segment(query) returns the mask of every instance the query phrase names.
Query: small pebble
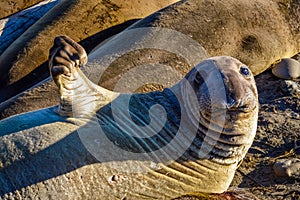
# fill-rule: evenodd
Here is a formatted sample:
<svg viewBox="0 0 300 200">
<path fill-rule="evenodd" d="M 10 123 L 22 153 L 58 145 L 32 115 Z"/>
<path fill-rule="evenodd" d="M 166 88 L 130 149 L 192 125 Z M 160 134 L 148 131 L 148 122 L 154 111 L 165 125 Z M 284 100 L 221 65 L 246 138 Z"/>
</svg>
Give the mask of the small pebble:
<svg viewBox="0 0 300 200">
<path fill-rule="evenodd" d="M 300 62 L 297 61 L 297 60 L 290 58 L 284 58 L 279 62 L 275 64 L 275 65 L 272 69 L 272 73 L 276 76 L 283 79 L 295 79 L 299 77 L 300 77 Z"/>
<path fill-rule="evenodd" d="M 126 180 L 126 177 L 122 175 L 118 174 L 114 175 L 112 175 L 112 176 L 108 178 L 108 182 L 111 184 L 116 183 L 120 183 L 125 180 Z"/>
<path fill-rule="evenodd" d="M 280 86 L 283 91 L 290 94 L 290 95 L 295 96 L 299 96 L 300 94 L 300 87 L 297 83 L 297 82 L 290 80 L 286 80 L 282 82 L 281 82 Z"/>
<path fill-rule="evenodd" d="M 298 179 L 300 178 L 300 159 L 295 158 L 292 158 L 288 159 L 283 159 L 277 160 L 273 166 L 274 173 L 278 176 L 281 177 L 293 178 Z"/>
</svg>

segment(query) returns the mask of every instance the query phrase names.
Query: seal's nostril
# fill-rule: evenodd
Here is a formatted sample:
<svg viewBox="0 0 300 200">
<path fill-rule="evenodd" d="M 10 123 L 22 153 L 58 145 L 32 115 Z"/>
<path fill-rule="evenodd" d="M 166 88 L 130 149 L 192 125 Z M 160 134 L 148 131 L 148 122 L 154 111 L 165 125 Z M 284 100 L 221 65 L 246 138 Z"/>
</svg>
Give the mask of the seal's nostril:
<svg viewBox="0 0 300 200">
<path fill-rule="evenodd" d="M 234 99 L 227 99 L 227 108 L 231 108 L 236 104 L 236 100 Z"/>
<path fill-rule="evenodd" d="M 229 107 L 235 106 L 234 105 L 236 101 L 233 99 L 232 99 L 227 102 L 227 103 Z"/>
<path fill-rule="evenodd" d="M 228 95 L 228 92 L 226 97 L 227 107 L 229 108 L 233 107 L 236 103 L 237 102 L 234 94 L 230 93 Z"/>
</svg>

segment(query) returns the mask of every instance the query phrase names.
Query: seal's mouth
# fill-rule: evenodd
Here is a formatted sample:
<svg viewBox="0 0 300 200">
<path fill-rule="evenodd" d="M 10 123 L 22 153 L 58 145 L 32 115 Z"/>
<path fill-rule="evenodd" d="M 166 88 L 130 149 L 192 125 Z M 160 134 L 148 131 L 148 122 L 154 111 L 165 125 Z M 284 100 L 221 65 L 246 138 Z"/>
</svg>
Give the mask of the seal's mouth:
<svg viewBox="0 0 300 200">
<path fill-rule="evenodd" d="M 218 108 L 214 110 L 211 110 L 210 114 L 211 113 L 213 115 L 220 113 L 218 112 L 234 113 L 238 114 L 241 113 L 247 113 L 252 112 L 257 108 L 256 104 L 252 103 L 254 104 L 242 104 L 235 107 L 227 107 L 227 106 L 224 108 Z"/>
<path fill-rule="evenodd" d="M 248 113 L 254 111 L 257 107 L 256 100 L 254 99 L 252 99 L 246 102 L 242 100 L 236 101 L 230 101 L 228 104 L 228 101 L 224 100 L 220 100 L 219 102 L 215 102 L 213 103 L 210 101 L 202 101 L 203 104 L 200 104 L 200 112 L 207 115 L 215 116 L 220 115 L 226 113 L 231 114 Z"/>
<path fill-rule="evenodd" d="M 242 105 L 234 107 L 229 108 L 223 107 L 215 107 L 214 110 L 201 108 L 199 114 L 199 122 L 204 126 L 212 130 L 216 131 L 227 132 L 227 133 L 234 134 L 235 126 L 237 120 L 239 119 L 243 119 L 247 118 L 252 115 L 256 111 L 258 106 L 254 104 L 250 106 L 248 105 Z"/>
<path fill-rule="evenodd" d="M 257 106 L 253 106 L 249 107 L 242 107 L 226 109 L 222 108 L 216 108 L 213 110 L 206 110 L 200 109 L 200 116 L 208 116 L 212 118 L 214 118 L 223 115 L 238 115 L 247 114 L 251 113 L 256 110 Z"/>
<path fill-rule="evenodd" d="M 257 108 L 255 101 L 256 103 L 256 100 L 252 100 L 251 102 L 246 103 L 242 100 L 237 101 L 234 105 L 228 105 L 227 103 L 226 107 L 225 105 L 227 112 L 239 112 L 246 113 L 251 112 L 256 109 L 256 106 Z"/>
<path fill-rule="evenodd" d="M 257 109 L 257 106 L 254 106 L 254 105 L 250 107 L 241 107 L 228 109 L 227 108 L 226 113 L 231 115 L 236 114 L 246 114 L 251 113 Z"/>
</svg>

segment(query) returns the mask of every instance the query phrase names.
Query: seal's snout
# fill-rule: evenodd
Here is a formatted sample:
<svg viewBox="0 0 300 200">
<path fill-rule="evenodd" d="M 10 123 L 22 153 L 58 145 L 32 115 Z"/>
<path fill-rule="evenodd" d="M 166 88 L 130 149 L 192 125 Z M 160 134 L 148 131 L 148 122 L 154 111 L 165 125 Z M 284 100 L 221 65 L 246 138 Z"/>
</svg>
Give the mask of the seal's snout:
<svg viewBox="0 0 300 200">
<path fill-rule="evenodd" d="M 244 96 L 242 95 L 240 91 L 244 91 L 245 88 L 242 88 L 240 84 L 234 83 L 231 82 L 228 87 L 228 82 L 225 86 L 226 90 L 226 101 L 225 105 L 226 109 L 244 109 L 248 106 L 245 103 L 244 99 L 243 101 Z M 229 86 L 230 88 L 230 89 L 228 88 Z M 227 83 L 223 83 L 225 84 Z"/>
<path fill-rule="evenodd" d="M 251 90 L 250 89 L 247 85 L 241 83 L 243 82 L 236 80 L 235 81 L 236 77 L 231 76 L 233 75 L 231 73 L 228 78 L 224 78 L 224 84 L 226 96 L 225 104 L 225 108 L 228 110 L 235 110 L 246 111 L 251 110 L 254 108 L 252 106 L 255 101 L 254 97 Z M 253 95 L 253 98 L 249 99 L 249 95 L 251 98 Z"/>
<path fill-rule="evenodd" d="M 232 111 L 236 113 L 245 112 L 249 112 L 257 107 L 257 93 L 254 79 L 252 74 L 248 67 L 236 59 L 231 57 L 221 56 L 211 58 L 200 64 L 197 69 L 200 73 L 202 78 L 201 81 L 200 80 L 197 72 L 195 76 L 196 83 L 199 87 L 200 101 L 200 107 L 202 111 L 212 114 L 218 113 L 222 110 Z"/>
<path fill-rule="evenodd" d="M 219 71 L 220 77 L 221 77 L 222 87 L 220 87 L 220 91 L 223 87 L 225 93 L 223 101 L 221 98 L 220 101 L 221 103 L 223 108 L 228 110 L 233 109 L 237 109 L 242 106 L 244 106 L 243 97 L 240 91 L 244 89 L 239 87 L 241 87 L 238 81 L 233 79 L 231 76 L 231 73 L 230 75 L 222 73 L 223 72 Z"/>
</svg>

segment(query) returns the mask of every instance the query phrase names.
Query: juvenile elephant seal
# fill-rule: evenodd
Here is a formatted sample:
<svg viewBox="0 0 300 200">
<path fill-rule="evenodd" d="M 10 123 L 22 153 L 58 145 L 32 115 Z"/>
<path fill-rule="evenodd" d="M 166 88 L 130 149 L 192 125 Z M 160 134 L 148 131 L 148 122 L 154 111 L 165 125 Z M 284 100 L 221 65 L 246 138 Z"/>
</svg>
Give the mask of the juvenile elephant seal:
<svg viewBox="0 0 300 200">
<path fill-rule="evenodd" d="M 51 51 L 50 62 L 50 70 L 54 80 L 59 88 L 61 97 L 59 106 L 8 118 L 0 122 L 0 130 L 5 130 L 0 140 L 1 147 L 6 147 L 0 153 L 1 164 L 0 179 L 1 184 L 0 193 L 2 197 L 10 198 L 16 195 L 20 197 L 60 198 L 127 199 L 169 199 L 192 193 L 204 192 L 211 193 L 221 193 L 227 190 L 239 163 L 243 159 L 253 140 L 256 131 L 258 112 L 258 102 L 255 81 L 249 69 L 239 61 L 231 57 L 213 57 L 205 60 L 193 68 L 181 81 L 169 88 L 144 94 L 122 94 L 110 91 L 96 85 L 87 79 L 79 67 L 87 61 L 86 52 L 77 44 L 67 37 L 58 37 Z M 93 159 L 91 153 L 97 160 Z M 161 129 L 156 128 L 162 125 Z"/>
</svg>

